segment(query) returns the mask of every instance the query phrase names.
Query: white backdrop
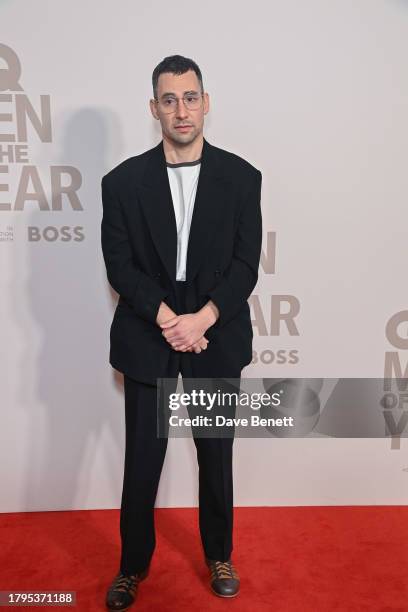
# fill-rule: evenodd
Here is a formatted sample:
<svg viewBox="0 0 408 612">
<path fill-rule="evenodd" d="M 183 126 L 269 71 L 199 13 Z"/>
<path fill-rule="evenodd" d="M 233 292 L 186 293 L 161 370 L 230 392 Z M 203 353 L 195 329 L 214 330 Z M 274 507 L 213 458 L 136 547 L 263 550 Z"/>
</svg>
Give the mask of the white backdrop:
<svg viewBox="0 0 408 612">
<path fill-rule="evenodd" d="M 158 123 L 150 116 L 151 73 L 162 57 L 177 53 L 193 58 L 201 68 L 211 106 L 203 132 L 210 143 L 243 156 L 263 172 L 263 252 L 258 284 L 250 301 L 254 327 L 254 361 L 242 372 L 245 377 L 383 377 L 386 353 L 392 350 L 405 368 L 408 344 L 395 348 L 384 331 L 388 320 L 407 308 L 406 267 L 408 212 L 407 202 L 408 2 L 401 0 L 271 0 L 144 3 L 85 0 L 78 2 L 0 0 L 2 32 L 0 52 L 0 182 L 1 381 L 0 512 L 119 507 L 124 453 L 124 403 L 122 377 L 108 365 L 109 329 L 117 297 L 107 283 L 100 245 L 100 178 L 114 165 L 157 144 L 161 137 Z M 407 504 L 407 441 L 371 440 L 326 438 L 287 440 L 235 440 L 235 505 Z M 197 469 L 192 439 L 170 440 L 157 502 L 158 506 L 193 506 L 197 504 Z M 293 325 L 279 324 L 279 310 L 293 313 Z M 407 339 L 407 317 L 403 314 L 398 334 Z"/>
</svg>

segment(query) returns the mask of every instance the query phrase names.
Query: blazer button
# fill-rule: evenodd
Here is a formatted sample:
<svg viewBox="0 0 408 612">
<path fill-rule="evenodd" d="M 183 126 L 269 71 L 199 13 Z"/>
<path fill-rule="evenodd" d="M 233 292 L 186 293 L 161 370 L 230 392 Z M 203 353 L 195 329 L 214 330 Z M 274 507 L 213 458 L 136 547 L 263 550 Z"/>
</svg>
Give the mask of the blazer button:
<svg viewBox="0 0 408 612">
<path fill-rule="evenodd" d="M 220 269 L 219 271 L 218 269 L 214 271 L 215 276 L 218 276 L 216 277 L 220 276 Z"/>
<path fill-rule="evenodd" d="M 155 275 L 157 276 L 155 277 L 160 278 L 161 275 L 160 272 Z"/>
</svg>

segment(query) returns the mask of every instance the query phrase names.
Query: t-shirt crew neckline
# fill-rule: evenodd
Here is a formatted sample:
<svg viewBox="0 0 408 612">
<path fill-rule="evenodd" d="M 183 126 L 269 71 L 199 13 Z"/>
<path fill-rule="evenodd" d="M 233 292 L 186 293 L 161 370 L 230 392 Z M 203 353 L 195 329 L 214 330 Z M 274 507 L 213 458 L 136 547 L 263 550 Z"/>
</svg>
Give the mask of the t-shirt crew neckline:
<svg viewBox="0 0 408 612">
<path fill-rule="evenodd" d="M 166 161 L 167 168 L 168 167 L 173 168 L 185 166 L 192 166 L 201 163 L 201 157 L 197 160 L 188 162 L 172 163 Z"/>
</svg>

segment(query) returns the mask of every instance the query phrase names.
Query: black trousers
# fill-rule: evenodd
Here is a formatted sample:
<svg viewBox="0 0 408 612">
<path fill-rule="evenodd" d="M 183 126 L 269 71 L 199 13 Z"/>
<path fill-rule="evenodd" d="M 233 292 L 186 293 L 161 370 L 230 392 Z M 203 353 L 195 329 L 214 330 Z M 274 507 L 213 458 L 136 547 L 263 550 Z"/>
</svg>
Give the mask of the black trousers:
<svg viewBox="0 0 408 612">
<path fill-rule="evenodd" d="M 154 506 L 168 442 L 167 438 L 157 438 L 157 387 L 138 382 L 124 375 L 126 442 L 123 487 L 120 518 L 121 549 L 120 571 L 125 574 L 133 574 L 144 570 L 150 563 L 156 544 L 154 520 Z M 209 558 L 225 561 L 230 558 L 233 547 L 233 493 L 232 452 L 234 438 L 206 438 L 194 437 L 199 469 L 199 527 L 204 554 Z M 176 379 L 180 371 L 183 377 L 192 378 L 190 352 L 171 351 L 167 377 Z M 177 281 L 179 313 L 185 313 L 185 285 L 183 281 Z M 234 377 L 240 379 L 240 371 Z"/>
</svg>

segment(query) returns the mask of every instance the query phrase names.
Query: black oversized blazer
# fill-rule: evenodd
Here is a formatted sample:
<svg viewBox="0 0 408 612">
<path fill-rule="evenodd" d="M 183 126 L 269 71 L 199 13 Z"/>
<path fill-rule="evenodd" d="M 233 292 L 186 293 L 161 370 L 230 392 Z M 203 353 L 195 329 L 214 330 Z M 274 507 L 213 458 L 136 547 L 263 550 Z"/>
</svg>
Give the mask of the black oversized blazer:
<svg viewBox="0 0 408 612">
<path fill-rule="evenodd" d="M 101 243 L 109 283 L 120 296 L 110 329 L 110 365 L 139 382 L 155 385 L 157 377 L 166 377 L 166 369 L 172 348 L 162 335 L 162 330 L 155 322 L 160 303 L 164 301 L 177 313 L 175 286 L 177 249 L 176 223 L 162 140 L 156 147 L 122 162 L 102 178 L 102 193 L 103 213 L 101 227 Z M 261 194 L 262 173 L 239 156 L 212 145 L 204 138 L 199 176 L 188 244 L 186 275 L 186 300 L 188 312 L 196 312 L 210 299 L 218 306 L 220 317 L 207 331 L 208 348 L 200 353 L 190 353 L 194 377 L 238 377 L 242 368 L 252 360 L 252 344 L 253 334 L 248 299 L 257 282 L 262 239 Z"/>
</svg>

